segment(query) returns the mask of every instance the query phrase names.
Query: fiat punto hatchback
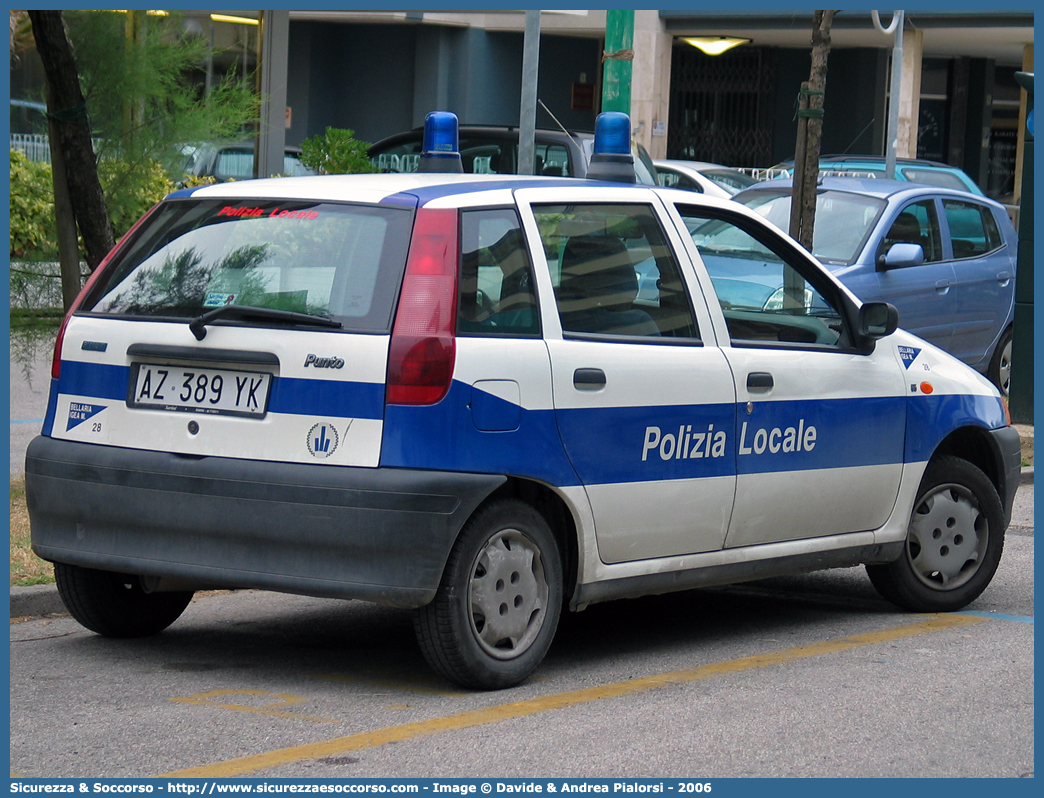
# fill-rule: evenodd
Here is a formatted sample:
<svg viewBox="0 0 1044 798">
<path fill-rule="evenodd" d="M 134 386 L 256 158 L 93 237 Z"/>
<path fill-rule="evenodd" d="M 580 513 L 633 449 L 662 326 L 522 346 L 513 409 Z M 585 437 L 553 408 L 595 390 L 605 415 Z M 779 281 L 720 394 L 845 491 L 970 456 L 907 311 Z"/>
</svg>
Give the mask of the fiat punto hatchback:
<svg viewBox="0 0 1044 798">
<path fill-rule="evenodd" d="M 138 223 L 94 274 L 60 329 L 45 427 L 27 451 L 26 480 L 34 549 L 54 564 L 59 592 L 75 619 L 98 634 L 120 637 L 151 635 L 174 623 L 198 588 L 249 588 L 371 602 L 413 609 L 419 647 L 436 672 L 464 686 L 496 689 L 523 681 L 539 666 L 563 612 L 607 600 L 863 563 L 881 594 L 910 611 L 962 609 L 985 589 L 997 569 L 1020 467 L 1019 442 L 996 388 L 957 359 L 897 328 L 894 306 L 859 302 L 832 274 L 775 227 L 738 203 L 614 181 L 633 179 L 627 116 L 603 115 L 590 180 L 456 174 L 451 119 L 433 114 L 430 167 L 418 173 L 245 181 L 185 190 L 169 196 Z M 715 293 L 724 268 L 741 284 L 754 264 L 777 271 L 778 301 L 736 308 Z M 734 227 L 732 253 L 716 250 L 713 281 L 700 251 L 701 227 Z"/>
</svg>

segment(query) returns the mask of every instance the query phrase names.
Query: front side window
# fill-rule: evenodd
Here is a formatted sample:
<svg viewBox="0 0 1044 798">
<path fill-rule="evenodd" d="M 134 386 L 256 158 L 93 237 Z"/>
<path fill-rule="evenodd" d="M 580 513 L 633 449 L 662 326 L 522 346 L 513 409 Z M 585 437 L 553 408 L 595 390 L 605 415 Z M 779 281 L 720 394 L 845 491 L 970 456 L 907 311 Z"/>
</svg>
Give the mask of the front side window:
<svg viewBox="0 0 1044 798">
<path fill-rule="evenodd" d="M 957 259 L 981 256 L 1000 247 L 1003 243 L 997 223 L 990 209 L 981 205 L 958 200 L 944 199 L 943 206 L 950 232 L 954 258 Z"/>
<path fill-rule="evenodd" d="M 539 335 L 540 328 L 530 260 L 516 212 L 512 208 L 461 212 L 461 270 L 457 328 L 459 334 L 514 335 Z"/>
<path fill-rule="evenodd" d="M 710 277 L 726 320 L 732 342 L 736 344 L 840 345 L 843 331 L 842 317 L 835 305 L 812 280 L 807 268 L 799 270 L 791 253 L 753 233 L 750 228 L 724 218 L 714 218 L 707 215 L 705 209 L 679 207 L 680 211 Z"/>
<path fill-rule="evenodd" d="M 226 304 L 309 314 L 341 322 L 346 329 L 371 333 L 389 328 L 397 290 L 403 272 L 413 215 L 408 209 L 299 201 L 225 200 L 180 200 L 167 203 L 145 225 L 109 269 L 109 277 L 87 309 L 97 313 L 178 318 L 195 317 Z"/>
<path fill-rule="evenodd" d="M 654 213 L 649 206 L 625 204 L 569 204 L 565 205 L 536 205 L 533 209 L 553 281 L 562 328 L 565 333 L 656 338 L 698 338 L 697 327 L 674 254 Z"/>
<path fill-rule="evenodd" d="M 878 260 L 888 252 L 895 243 L 911 243 L 921 246 L 924 254 L 923 263 L 931 263 L 943 260 L 943 247 L 935 201 L 928 199 L 905 206 L 892 223 L 878 248 L 877 256 Z"/>
</svg>

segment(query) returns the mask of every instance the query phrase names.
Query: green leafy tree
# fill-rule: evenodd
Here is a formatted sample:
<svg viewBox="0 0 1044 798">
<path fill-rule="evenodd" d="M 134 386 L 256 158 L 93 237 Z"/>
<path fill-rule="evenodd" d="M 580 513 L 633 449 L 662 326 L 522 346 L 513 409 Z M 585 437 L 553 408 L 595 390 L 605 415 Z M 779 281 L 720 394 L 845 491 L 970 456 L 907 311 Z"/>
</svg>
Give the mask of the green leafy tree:
<svg viewBox="0 0 1044 798">
<path fill-rule="evenodd" d="M 354 138 L 354 130 L 328 127 L 323 135 L 308 139 L 303 142 L 301 160 L 306 166 L 323 174 L 338 174 L 371 173 L 377 171 L 367 155 L 370 144 Z"/>
<path fill-rule="evenodd" d="M 197 78 L 210 50 L 208 42 L 183 33 L 181 15 L 153 16 L 142 12 L 64 11 L 91 122 L 92 134 L 98 141 L 99 162 L 110 158 L 119 164 L 108 169 L 107 195 L 125 191 L 133 195 L 143 190 L 135 181 L 152 182 L 155 178 L 151 171 L 141 172 L 142 165 L 154 161 L 165 165 L 172 178 L 179 178 L 184 159 L 180 151 L 187 144 L 240 139 L 257 118 L 260 104 L 251 84 L 244 85 L 241 75 L 230 72 L 206 93 Z"/>
</svg>

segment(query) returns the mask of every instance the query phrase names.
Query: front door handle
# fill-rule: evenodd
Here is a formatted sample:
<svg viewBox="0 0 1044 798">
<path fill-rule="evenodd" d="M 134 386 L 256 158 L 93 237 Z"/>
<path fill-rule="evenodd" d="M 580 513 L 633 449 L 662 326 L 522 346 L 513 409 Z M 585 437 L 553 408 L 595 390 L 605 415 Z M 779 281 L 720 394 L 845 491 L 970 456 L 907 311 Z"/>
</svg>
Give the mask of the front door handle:
<svg viewBox="0 0 1044 798">
<path fill-rule="evenodd" d="M 753 391 L 766 391 L 772 389 L 774 385 L 773 377 L 770 373 L 764 372 L 753 372 L 748 374 L 747 381 L 747 389 Z"/>
<path fill-rule="evenodd" d="M 579 368 L 574 371 L 573 382 L 574 386 L 577 390 L 596 391 L 605 387 L 606 383 L 606 376 L 603 370 L 596 368 Z"/>
</svg>

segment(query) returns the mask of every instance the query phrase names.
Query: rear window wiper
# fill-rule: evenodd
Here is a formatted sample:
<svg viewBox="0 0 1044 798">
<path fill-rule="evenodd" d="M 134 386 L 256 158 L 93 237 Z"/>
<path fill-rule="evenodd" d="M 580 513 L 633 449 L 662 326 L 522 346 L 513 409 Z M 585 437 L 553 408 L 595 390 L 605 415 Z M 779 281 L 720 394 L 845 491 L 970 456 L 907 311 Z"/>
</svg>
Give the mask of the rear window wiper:
<svg viewBox="0 0 1044 798">
<path fill-rule="evenodd" d="M 252 307 L 240 305 L 224 305 L 207 312 L 197 317 L 190 322 L 189 327 L 195 338 L 200 341 L 206 337 L 206 325 L 220 318 L 257 319 L 263 320 L 340 329 L 344 326 L 338 321 L 326 317 L 277 309 Z"/>
</svg>

